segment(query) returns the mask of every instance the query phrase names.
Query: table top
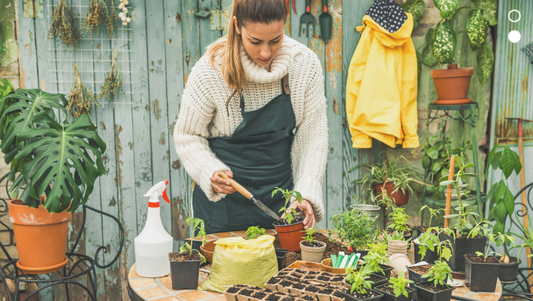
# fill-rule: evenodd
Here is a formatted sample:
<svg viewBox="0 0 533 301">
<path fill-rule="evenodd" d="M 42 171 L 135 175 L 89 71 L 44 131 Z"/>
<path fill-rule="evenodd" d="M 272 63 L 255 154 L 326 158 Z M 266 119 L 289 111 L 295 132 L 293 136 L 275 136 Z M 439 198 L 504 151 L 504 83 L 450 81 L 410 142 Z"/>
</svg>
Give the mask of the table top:
<svg viewBox="0 0 533 301">
<path fill-rule="evenodd" d="M 139 276 L 136 272 L 136 266 L 134 263 L 129 271 L 128 278 L 128 282 L 132 292 L 132 301 L 138 301 L 142 300 L 159 301 L 222 301 L 226 300 L 224 295 L 215 292 L 195 290 L 172 290 L 171 275 L 157 278 L 146 278 Z M 472 292 L 466 286 L 456 287 L 453 292 L 453 296 L 462 297 L 486 301 L 497 301 L 501 299 L 502 293 L 502 288 L 501 283 L 498 278 L 496 289 L 494 293 L 480 292 Z M 206 238 L 207 241 L 215 240 L 220 238 L 236 236 L 245 236 L 245 231 L 235 231 L 208 235 Z M 207 273 L 200 271 L 199 278 L 199 287 L 208 276 Z M 414 248 L 410 248 L 408 255 L 409 259 L 414 263 Z M 275 234 L 275 230 L 267 230 L 267 234 Z M 210 264 L 202 268 L 209 270 Z"/>
</svg>

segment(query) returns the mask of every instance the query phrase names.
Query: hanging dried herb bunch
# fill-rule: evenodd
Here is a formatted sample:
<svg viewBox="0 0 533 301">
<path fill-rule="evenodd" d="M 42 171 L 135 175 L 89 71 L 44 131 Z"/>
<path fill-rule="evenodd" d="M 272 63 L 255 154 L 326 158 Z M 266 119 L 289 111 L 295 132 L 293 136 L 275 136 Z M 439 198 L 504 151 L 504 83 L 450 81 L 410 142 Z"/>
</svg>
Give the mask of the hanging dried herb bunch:
<svg viewBox="0 0 533 301">
<path fill-rule="evenodd" d="M 73 86 L 68 102 L 67 108 L 72 116 L 75 118 L 80 118 L 81 114 L 85 114 L 89 115 L 92 106 L 91 102 L 95 103 L 97 107 L 99 107 L 98 103 L 94 97 L 92 92 L 83 84 L 79 75 L 77 64 L 74 64 L 75 77 Z"/>
<path fill-rule="evenodd" d="M 111 69 L 101 88 L 101 93 L 99 94 L 98 99 L 102 99 L 103 97 L 107 97 L 110 101 L 114 100 L 116 95 L 121 91 L 123 92 L 122 85 L 122 80 L 120 77 L 119 65 L 117 63 L 117 57 L 118 51 L 114 49 L 114 55 L 113 62 L 111 66 Z"/>
<path fill-rule="evenodd" d="M 48 39 L 54 38 L 55 41 L 59 37 L 62 41 L 65 48 L 71 47 L 73 50 L 78 45 L 81 39 L 80 33 L 78 27 L 77 19 L 72 10 L 65 0 L 59 0 L 56 8 L 53 14 L 53 18 L 48 34 Z"/>
<path fill-rule="evenodd" d="M 83 29 L 84 35 L 90 32 L 91 42 L 93 41 L 93 34 L 98 34 L 102 28 L 106 28 L 110 40 L 113 38 L 113 32 L 116 36 L 117 26 L 117 17 L 115 13 L 115 8 L 113 4 L 113 0 L 90 0 L 89 9 L 89 14 L 86 13 L 83 22 Z"/>
</svg>

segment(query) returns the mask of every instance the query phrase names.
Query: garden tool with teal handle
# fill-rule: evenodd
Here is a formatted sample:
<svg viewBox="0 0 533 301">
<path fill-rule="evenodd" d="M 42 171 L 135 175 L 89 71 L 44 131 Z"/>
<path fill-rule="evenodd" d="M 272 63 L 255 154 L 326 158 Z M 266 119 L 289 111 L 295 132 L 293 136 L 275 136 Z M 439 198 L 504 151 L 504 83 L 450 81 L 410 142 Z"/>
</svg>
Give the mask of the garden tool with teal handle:
<svg viewBox="0 0 533 301">
<path fill-rule="evenodd" d="M 332 32 L 332 17 L 331 15 L 328 11 L 328 0 L 322 0 L 323 10 L 322 14 L 319 16 L 319 20 L 321 32 L 321 36 L 324 42 L 325 43 L 326 43 L 330 40 Z"/>
<path fill-rule="evenodd" d="M 311 3 L 310 5 L 310 0 L 306 0 L 306 12 L 301 16 L 300 21 L 300 27 L 299 36 L 301 36 L 302 26 L 303 24 L 307 25 L 306 30 L 307 37 L 309 37 L 309 28 L 312 23 L 313 27 L 313 37 L 314 35 L 316 22 L 315 24 L 315 17 L 310 13 L 310 9 Z"/>
</svg>

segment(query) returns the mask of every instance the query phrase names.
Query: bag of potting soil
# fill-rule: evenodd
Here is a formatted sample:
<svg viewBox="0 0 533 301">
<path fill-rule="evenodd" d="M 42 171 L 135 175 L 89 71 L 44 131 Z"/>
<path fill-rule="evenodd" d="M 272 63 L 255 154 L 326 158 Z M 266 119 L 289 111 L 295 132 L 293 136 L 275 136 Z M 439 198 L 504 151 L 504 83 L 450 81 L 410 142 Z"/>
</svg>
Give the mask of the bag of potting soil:
<svg viewBox="0 0 533 301">
<path fill-rule="evenodd" d="M 222 238 L 215 242 L 216 246 L 214 251 L 210 275 L 207 279 L 200 287 L 201 290 L 208 290 L 222 293 L 230 286 L 236 284 L 246 284 L 264 288 L 266 282 L 277 274 L 278 270 L 277 259 L 273 244 L 275 237 L 268 235 L 263 235 L 255 239 L 249 240 L 245 240 L 241 237 L 236 237 Z"/>
</svg>

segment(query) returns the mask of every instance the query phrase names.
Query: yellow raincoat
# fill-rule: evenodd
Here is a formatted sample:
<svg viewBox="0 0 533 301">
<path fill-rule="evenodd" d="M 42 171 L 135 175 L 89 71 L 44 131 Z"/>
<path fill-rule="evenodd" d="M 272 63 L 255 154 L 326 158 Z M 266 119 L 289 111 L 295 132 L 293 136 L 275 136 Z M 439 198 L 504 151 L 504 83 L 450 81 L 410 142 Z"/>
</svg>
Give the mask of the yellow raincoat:
<svg viewBox="0 0 533 301">
<path fill-rule="evenodd" d="M 416 52 L 411 37 L 413 25 L 413 19 L 411 14 L 407 12 L 407 18 L 402 27 L 394 33 L 390 33 L 374 21 L 366 14 L 363 19 L 363 25 L 356 28 L 362 35 L 352 58 L 348 72 L 346 95 L 347 116 L 354 148 L 371 148 L 373 137 L 393 148 L 400 143 L 405 148 L 415 148 L 419 146 L 419 141 L 417 133 L 418 120 L 417 113 L 417 65 Z"/>
</svg>

